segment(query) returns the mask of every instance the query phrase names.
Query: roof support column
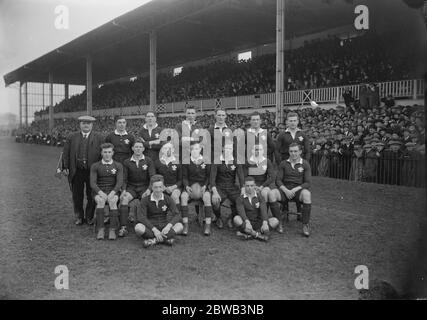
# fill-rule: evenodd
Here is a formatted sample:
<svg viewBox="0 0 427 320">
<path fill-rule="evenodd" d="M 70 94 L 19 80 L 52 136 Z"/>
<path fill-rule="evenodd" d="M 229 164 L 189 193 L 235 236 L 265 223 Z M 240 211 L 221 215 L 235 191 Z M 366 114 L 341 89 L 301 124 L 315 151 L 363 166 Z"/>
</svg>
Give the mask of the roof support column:
<svg viewBox="0 0 427 320">
<path fill-rule="evenodd" d="M 52 130 L 54 126 L 53 107 L 53 76 L 52 72 L 49 72 L 48 80 L 49 82 L 49 130 Z"/>
<path fill-rule="evenodd" d="M 86 57 L 86 85 L 87 105 L 87 115 L 92 115 L 92 93 L 93 89 L 92 84 L 93 86 L 92 79 L 92 58 L 89 54 Z"/>
<path fill-rule="evenodd" d="M 283 110 L 284 88 L 285 68 L 284 61 L 285 39 L 285 0 L 277 0 L 277 9 L 276 32 L 276 125 L 277 125 L 283 122 Z"/>
<path fill-rule="evenodd" d="M 155 107 L 157 103 L 157 88 L 156 84 L 157 62 L 156 51 L 157 53 L 157 37 L 156 32 L 157 31 L 153 30 L 150 33 L 150 110 L 155 110 Z"/>
<path fill-rule="evenodd" d="M 21 81 L 19 84 L 19 128 L 22 128 L 22 87 L 23 83 Z"/>
<path fill-rule="evenodd" d="M 25 105 L 25 127 L 28 127 L 28 84 L 26 81 L 24 84 L 24 89 Z"/>
<path fill-rule="evenodd" d="M 69 84 L 64 84 L 64 99 L 67 100 L 69 99 Z"/>
</svg>

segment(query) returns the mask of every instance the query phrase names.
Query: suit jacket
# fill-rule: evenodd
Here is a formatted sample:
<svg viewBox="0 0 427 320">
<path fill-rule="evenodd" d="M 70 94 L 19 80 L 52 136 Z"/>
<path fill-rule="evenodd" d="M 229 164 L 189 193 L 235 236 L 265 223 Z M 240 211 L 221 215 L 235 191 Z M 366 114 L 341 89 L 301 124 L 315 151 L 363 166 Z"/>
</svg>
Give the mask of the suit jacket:
<svg viewBox="0 0 427 320">
<path fill-rule="evenodd" d="M 70 135 L 67 139 L 64 145 L 63 152 L 63 169 L 68 169 L 69 171 L 68 179 L 71 182 L 76 172 L 77 168 L 77 160 L 80 138 L 81 140 L 81 132 L 77 132 Z M 104 140 L 103 136 L 99 133 L 92 131 L 89 136 L 88 147 L 88 170 L 92 165 L 92 164 L 101 160 L 101 149 L 100 147 Z"/>
</svg>

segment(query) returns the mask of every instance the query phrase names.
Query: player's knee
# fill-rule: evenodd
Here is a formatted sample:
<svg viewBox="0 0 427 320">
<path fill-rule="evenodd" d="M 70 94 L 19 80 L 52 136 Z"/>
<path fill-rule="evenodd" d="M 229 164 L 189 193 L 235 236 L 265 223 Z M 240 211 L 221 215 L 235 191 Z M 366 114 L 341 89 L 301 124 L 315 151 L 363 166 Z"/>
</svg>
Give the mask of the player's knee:
<svg viewBox="0 0 427 320">
<path fill-rule="evenodd" d="M 131 202 L 133 198 L 132 195 L 126 192 L 121 198 L 121 203 L 125 205 L 127 205 Z"/>
<path fill-rule="evenodd" d="M 176 234 L 178 234 L 182 233 L 183 229 L 183 224 L 179 222 L 177 223 L 173 226 L 173 230 L 174 230 Z"/>
<path fill-rule="evenodd" d="M 135 232 L 137 236 L 141 236 L 145 233 L 146 229 L 146 227 L 141 223 L 139 223 L 135 225 Z"/>
<path fill-rule="evenodd" d="M 270 190 L 263 189 L 261 192 L 262 197 L 263 197 L 266 202 L 268 201 L 268 195 L 270 191 Z"/>
<path fill-rule="evenodd" d="M 276 191 L 278 190 L 270 190 L 272 191 L 268 193 L 268 202 L 272 203 L 277 201 L 278 199 L 277 200 L 277 195 Z"/>
<path fill-rule="evenodd" d="M 181 201 L 182 201 L 186 203 L 188 202 L 189 196 L 187 192 L 182 192 L 181 197 L 180 195 Z"/>
<path fill-rule="evenodd" d="M 176 203 L 179 203 L 181 194 L 180 190 L 177 190 L 177 189 L 173 191 L 171 195 L 172 200 Z"/>
<path fill-rule="evenodd" d="M 305 203 L 311 203 L 311 192 L 308 190 L 307 189 L 303 189 L 301 192 L 301 200 Z"/>
<path fill-rule="evenodd" d="M 243 219 L 239 216 L 238 215 L 234 217 L 233 220 L 234 224 L 238 227 L 241 227 L 239 226 L 243 225 Z"/>
<path fill-rule="evenodd" d="M 102 198 L 100 196 L 96 196 L 95 199 L 96 204 L 98 208 L 101 208 L 105 207 L 106 201 Z"/>
<path fill-rule="evenodd" d="M 279 223 L 279 220 L 275 217 L 270 218 L 268 219 L 268 223 L 270 227 L 270 228 L 274 229 L 278 227 Z"/>
<path fill-rule="evenodd" d="M 202 198 L 205 205 L 211 205 L 211 196 L 209 192 L 206 192 L 204 193 Z"/>
</svg>

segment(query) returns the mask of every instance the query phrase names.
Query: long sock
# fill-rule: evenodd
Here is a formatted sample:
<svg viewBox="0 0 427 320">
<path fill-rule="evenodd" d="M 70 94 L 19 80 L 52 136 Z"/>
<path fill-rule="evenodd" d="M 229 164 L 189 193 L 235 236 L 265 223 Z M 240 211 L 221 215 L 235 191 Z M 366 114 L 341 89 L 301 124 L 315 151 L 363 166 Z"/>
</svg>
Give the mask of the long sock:
<svg viewBox="0 0 427 320">
<path fill-rule="evenodd" d="M 176 203 L 176 206 L 179 212 L 181 212 L 181 207 L 180 203 Z"/>
<path fill-rule="evenodd" d="M 189 214 L 189 212 L 188 205 L 184 206 L 183 204 L 181 207 L 181 209 L 182 217 L 184 218 L 188 218 Z"/>
<path fill-rule="evenodd" d="M 127 205 L 121 205 L 119 210 L 120 212 L 120 226 L 125 226 L 127 225 L 127 221 L 129 214 L 129 206 Z"/>
<path fill-rule="evenodd" d="M 206 206 L 204 207 L 205 213 L 205 218 L 208 219 L 209 217 L 210 221 L 213 215 L 213 211 L 212 206 Z"/>
<path fill-rule="evenodd" d="M 96 208 L 96 220 L 97 228 L 104 228 L 104 208 Z"/>
<path fill-rule="evenodd" d="M 214 215 L 218 218 L 222 217 L 221 216 L 221 214 L 220 207 L 212 207 Z M 206 215 L 206 212 L 205 213 Z"/>
<path fill-rule="evenodd" d="M 282 211 L 280 209 L 280 204 L 277 202 L 272 202 L 274 203 L 270 203 L 270 208 L 273 216 L 280 220 L 281 222 L 283 219 L 284 215 Z"/>
<path fill-rule="evenodd" d="M 119 225 L 118 210 L 116 209 L 112 210 L 110 210 L 110 229 L 118 229 Z"/>
<path fill-rule="evenodd" d="M 304 224 L 308 224 L 310 220 L 311 208 L 311 204 L 307 204 L 303 203 L 302 206 L 302 223 Z"/>
</svg>

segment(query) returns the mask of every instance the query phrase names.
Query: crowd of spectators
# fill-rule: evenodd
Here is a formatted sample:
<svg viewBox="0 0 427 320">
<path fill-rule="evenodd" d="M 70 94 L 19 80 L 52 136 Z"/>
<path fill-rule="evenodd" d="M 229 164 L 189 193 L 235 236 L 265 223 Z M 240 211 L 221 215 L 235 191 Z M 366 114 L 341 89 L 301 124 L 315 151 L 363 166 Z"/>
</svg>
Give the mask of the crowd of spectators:
<svg viewBox="0 0 427 320">
<path fill-rule="evenodd" d="M 344 40 L 334 37 L 312 41 L 299 48 L 286 51 L 285 73 L 286 77 L 286 90 L 292 90 L 316 88 L 334 86 L 406 79 L 411 77 L 410 71 L 414 69 L 413 60 L 409 58 L 395 60 L 388 49 L 391 43 L 387 37 L 369 33 L 363 36 Z M 255 94 L 275 92 L 275 69 L 276 59 L 274 53 L 255 57 L 247 61 L 217 61 L 205 65 L 185 67 L 178 76 L 162 73 L 158 75 L 157 84 L 158 103 L 162 103 Z M 116 108 L 149 104 L 149 77 L 141 77 L 133 81 L 107 84 L 93 90 L 93 109 Z M 86 100 L 86 91 L 55 104 L 54 112 L 67 112 L 81 110 Z M 48 110 L 41 110 L 38 114 L 45 114 Z"/>
<path fill-rule="evenodd" d="M 359 181 L 418 186 L 425 185 L 424 163 L 425 155 L 425 139 L 424 106 L 408 106 L 396 105 L 392 97 L 386 97 L 380 107 L 361 107 L 359 103 L 353 104 L 348 107 L 339 106 L 335 109 L 311 108 L 301 108 L 296 110 L 300 117 L 300 126 L 310 140 L 312 156 L 312 169 L 314 175 Z M 78 128 L 78 122 L 74 119 L 56 120 L 54 129 L 49 132 L 47 120 L 35 121 L 27 130 L 16 133 L 17 141 L 47 144 L 59 146 L 63 145 L 66 136 Z M 276 113 L 268 111 L 262 114 L 262 127 L 268 129 L 274 139 L 286 128 L 285 124 L 275 125 Z M 249 114 L 228 114 L 227 122 L 232 130 L 238 128 L 245 129 L 249 127 Z M 96 130 L 107 136 L 114 128 L 114 119 L 107 117 L 98 119 L 95 125 Z M 178 122 L 184 120 L 183 116 L 173 117 L 158 117 L 158 124 L 165 128 L 174 128 Z M 138 136 L 140 129 L 144 123 L 143 119 L 128 119 L 127 130 L 132 134 Z M 198 121 L 204 128 L 208 128 L 214 121 L 214 115 L 203 114 L 198 117 Z"/>
</svg>

